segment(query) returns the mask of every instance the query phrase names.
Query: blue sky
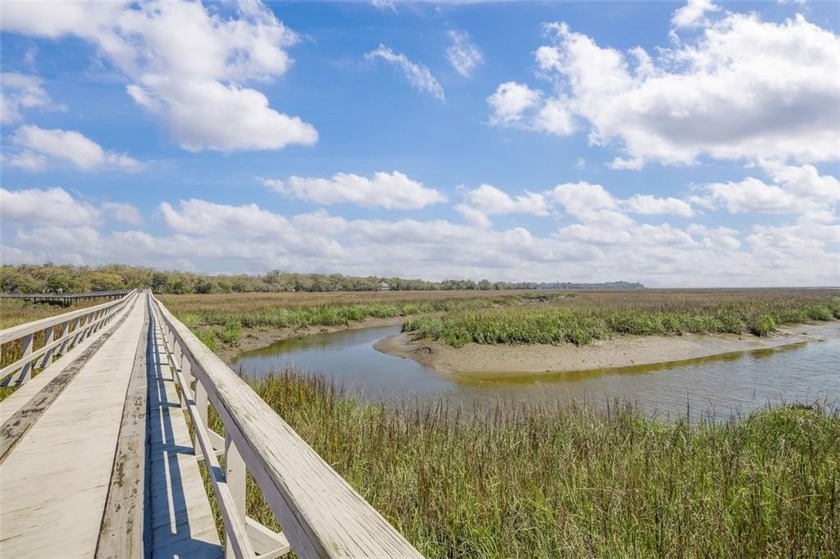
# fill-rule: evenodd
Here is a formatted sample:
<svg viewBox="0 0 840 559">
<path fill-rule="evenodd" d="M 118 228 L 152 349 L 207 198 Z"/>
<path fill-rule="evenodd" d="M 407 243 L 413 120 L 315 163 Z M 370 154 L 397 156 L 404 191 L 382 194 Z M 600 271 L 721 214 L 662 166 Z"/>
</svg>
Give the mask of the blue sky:
<svg viewBox="0 0 840 559">
<path fill-rule="evenodd" d="M 97 265 L 111 262 L 214 273 L 259 273 L 273 270 L 409 277 L 539 281 L 639 281 L 651 286 L 840 285 L 840 35 L 840 12 L 835 2 L 448 2 L 169 2 L 4 2 L 2 6 L 2 172 L 0 253 L 3 263 L 45 262 Z"/>
</svg>

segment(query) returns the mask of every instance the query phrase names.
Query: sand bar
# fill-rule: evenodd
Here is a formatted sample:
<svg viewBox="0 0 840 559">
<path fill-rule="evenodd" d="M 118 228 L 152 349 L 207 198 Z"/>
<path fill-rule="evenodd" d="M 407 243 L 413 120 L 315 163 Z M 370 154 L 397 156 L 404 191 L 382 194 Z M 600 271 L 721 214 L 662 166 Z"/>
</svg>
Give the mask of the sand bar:
<svg viewBox="0 0 840 559">
<path fill-rule="evenodd" d="M 782 328 L 775 334 L 766 338 L 760 338 L 748 334 L 730 335 L 619 336 L 580 347 L 571 344 L 551 345 L 488 345 L 472 343 L 458 349 L 430 339 L 414 339 L 412 334 L 405 333 L 385 338 L 374 345 L 375 349 L 385 354 L 412 359 L 441 373 L 521 373 L 534 374 L 614 368 L 672 362 L 740 352 L 774 348 L 792 344 L 840 339 L 840 320 L 825 323 L 805 324 Z"/>
</svg>

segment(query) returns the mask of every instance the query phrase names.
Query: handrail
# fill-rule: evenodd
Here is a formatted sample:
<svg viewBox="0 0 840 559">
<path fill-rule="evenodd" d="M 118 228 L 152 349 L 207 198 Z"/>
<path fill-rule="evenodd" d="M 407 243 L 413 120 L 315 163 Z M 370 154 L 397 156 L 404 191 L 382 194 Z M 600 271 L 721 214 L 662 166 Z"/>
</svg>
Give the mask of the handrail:
<svg viewBox="0 0 840 559">
<path fill-rule="evenodd" d="M 15 299 L 41 298 L 46 299 L 77 299 L 90 298 L 121 297 L 134 291 L 126 289 L 124 290 L 96 291 L 91 292 L 65 293 L 50 292 L 46 293 L 0 293 L 0 298 Z"/>
<path fill-rule="evenodd" d="M 20 358 L 0 369 L 0 384 L 21 386 L 30 380 L 35 361 L 40 360 L 40 369 L 48 366 L 54 358 L 64 353 L 109 322 L 135 295 L 136 290 L 132 290 L 121 299 L 8 328 L 0 331 L 0 346 L 20 340 L 22 345 L 22 354 Z M 44 332 L 42 345 L 36 349 L 34 345 L 35 333 Z M 61 326 L 58 338 L 54 337 L 57 326 Z M 13 378 L 7 378 L 14 373 L 19 373 Z"/>
<path fill-rule="evenodd" d="M 243 525 L 260 557 L 281 555 L 281 550 L 261 551 L 256 545 L 272 539 L 281 544 L 279 536 L 245 515 L 245 485 L 246 471 L 251 473 L 269 506 L 276 516 L 291 547 L 302 557 L 365 557 L 418 558 L 423 556 L 313 450 L 283 419 L 156 299 L 152 298 L 167 348 L 179 379 L 187 408 L 194 421 L 202 456 L 214 472 L 211 478 L 216 494 L 225 497 L 220 500 L 228 543 L 228 556 L 255 557 L 247 545 L 236 545 L 242 538 Z M 206 423 L 208 403 L 214 407 L 225 427 L 225 439 L 210 430 Z M 225 454 L 225 474 L 222 482 L 214 455 L 221 451 Z M 194 390 L 189 387 L 192 377 L 196 380 Z"/>
</svg>

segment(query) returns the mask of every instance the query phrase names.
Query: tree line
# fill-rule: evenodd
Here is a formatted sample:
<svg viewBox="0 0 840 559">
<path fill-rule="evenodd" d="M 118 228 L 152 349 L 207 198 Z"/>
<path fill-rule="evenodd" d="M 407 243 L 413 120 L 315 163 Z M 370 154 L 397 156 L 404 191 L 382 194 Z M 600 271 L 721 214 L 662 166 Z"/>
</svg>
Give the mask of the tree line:
<svg viewBox="0 0 840 559">
<path fill-rule="evenodd" d="M 590 284 L 569 283 L 493 282 L 487 280 L 449 279 L 438 282 L 415 279 L 375 276 L 357 277 L 338 274 L 294 273 L 275 270 L 259 275 L 212 275 L 175 271 L 161 271 L 150 268 L 113 264 L 97 267 L 46 264 L 39 265 L 0 266 L 0 290 L 6 293 L 35 293 L 56 292 L 71 293 L 142 288 L 151 288 L 155 293 L 178 294 L 192 294 L 247 292 L 313 292 L 394 290 L 401 291 L 534 289 L 641 288 L 639 283 L 617 282 Z"/>
</svg>

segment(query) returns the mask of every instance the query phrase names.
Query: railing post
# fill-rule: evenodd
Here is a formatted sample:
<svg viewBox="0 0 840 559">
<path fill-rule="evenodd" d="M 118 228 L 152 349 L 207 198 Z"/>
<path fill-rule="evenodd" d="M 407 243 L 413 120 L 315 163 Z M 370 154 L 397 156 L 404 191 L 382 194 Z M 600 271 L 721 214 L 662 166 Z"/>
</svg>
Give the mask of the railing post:
<svg viewBox="0 0 840 559">
<path fill-rule="evenodd" d="M 28 382 L 31 378 L 32 364 L 30 360 L 24 361 L 21 369 L 12 385 L 20 386 Z M 33 334 L 29 334 L 21 338 L 22 350 L 23 350 L 22 357 L 24 359 L 32 353 L 33 343 Z"/>
<path fill-rule="evenodd" d="M 54 339 L 55 326 L 51 326 L 44 330 L 45 336 L 45 347 L 53 343 Z M 52 356 L 54 352 L 54 349 L 49 349 L 44 356 L 39 366 L 42 369 L 48 366 L 52 361 Z"/>
<path fill-rule="evenodd" d="M 246 468 L 244 460 L 235 445 L 226 427 L 225 442 L 225 480 L 234 502 L 236 510 L 231 513 L 238 515 L 244 524 L 246 512 Z M 231 538 L 226 537 L 226 557 L 230 558 L 237 557 L 231 544 Z"/>
</svg>

